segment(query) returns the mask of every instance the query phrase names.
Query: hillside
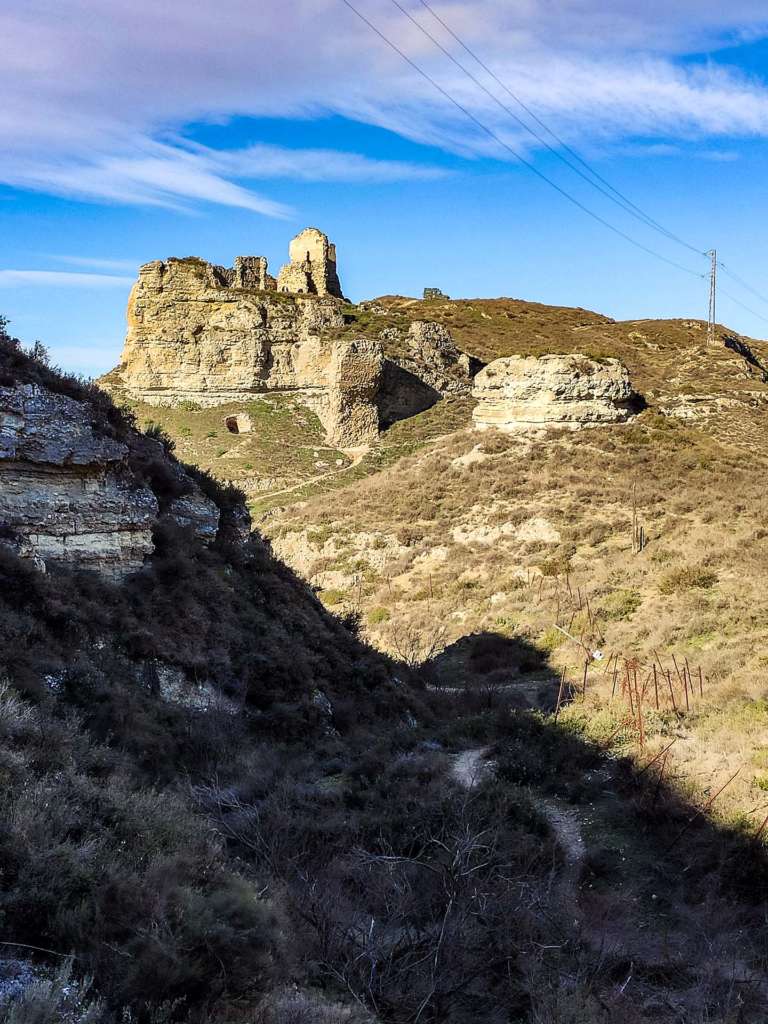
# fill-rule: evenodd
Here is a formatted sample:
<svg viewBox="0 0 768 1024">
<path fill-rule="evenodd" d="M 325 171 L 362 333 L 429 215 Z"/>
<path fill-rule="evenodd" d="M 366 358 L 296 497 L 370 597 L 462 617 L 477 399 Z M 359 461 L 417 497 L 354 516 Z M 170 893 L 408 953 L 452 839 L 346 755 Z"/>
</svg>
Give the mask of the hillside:
<svg viewBox="0 0 768 1024">
<path fill-rule="evenodd" d="M 389 296 L 343 308 L 344 328 L 333 328 L 333 337 L 380 339 L 386 359 L 401 359 L 406 353 L 402 343 L 411 325 L 427 321 L 445 325 L 459 349 L 482 363 L 513 354 L 579 353 L 596 358 L 617 357 L 628 367 L 633 384 L 651 408 L 710 425 L 706 428 L 733 437 L 734 420 L 728 410 L 733 407 L 744 446 L 763 444 L 754 414 L 762 401 L 766 343 L 744 338 L 720 326 L 718 333 L 722 346 L 706 351 L 706 323 L 690 320 L 617 322 L 587 310 L 547 306 L 514 299 L 428 301 Z M 156 422 L 173 436 L 182 457 L 245 489 L 255 515 L 377 472 L 426 442 L 469 424 L 474 401 L 466 395 L 449 395 L 422 413 L 401 420 L 386 429 L 370 452 L 352 456 L 324 443 L 322 427 L 315 415 L 303 406 L 301 396 L 272 394 L 201 410 L 194 402 L 181 402 L 166 408 L 129 401 L 143 427 Z M 254 424 L 248 434 L 231 434 L 226 428 L 226 418 L 244 410 Z M 755 365 L 739 353 L 744 346 L 762 365 Z"/>
<path fill-rule="evenodd" d="M 765 858 L 754 818 L 702 807 L 699 786 L 719 783 L 724 764 L 709 765 L 710 779 L 694 785 L 683 755 L 653 760 L 672 735 L 696 765 L 725 731 L 756 746 L 763 733 L 763 701 L 735 685 L 759 626 L 763 597 L 757 590 L 761 462 L 718 439 L 715 421 L 692 425 L 648 408 L 630 426 L 527 440 L 468 431 L 468 400 L 453 397 L 391 427 L 380 448 L 329 484 L 336 489 L 307 501 L 297 489 L 261 523 L 275 545 L 310 581 L 334 616 L 257 533 L 245 536 L 239 493 L 176 461 L 171 440 L 156 428 L 145 438 L 101 391 L 47 367 L 4 334 L 0 341 L 0 387 L 28 403 L 1 421 L 0 471 L 30 477 L 34 462 L 47 480 L 109 473 L 154 496 L 151 542 L 140 566 L 90 563 L 6 522 L 0 543 L 0 764 L 3 829 L 0 833 L 0 910 L 6 954 L 0 961 L 0 1011 L 11 1024 L 296 1024 L 461 1024 L 479 1018 L 521 1024 L 718 1024 L 755 1017 L 766 998 Z M 684 650 L 705 669 L 706 690 L 691 709 L 647 711 L 641 743 L 625 708 L 610 704 L 595 669 L 580 700 L 578 654 L 551 626 L 557 621 L 589 644 L 640 655 L 657 643 L 663 663 Z M 263 457 L 281 458 L 281 432 L 313 429 L 276 403 L 258 442 Z M 218 528 L 201 531 L 177 500 L 199 494 L 215 506 Z M 179 431 L 178 451 L 193 441 L 184 426 L 222 410 L 154 409 Z M 48 419 L 43 436 L 66 438 L 65 446 L 31 442 L 29 415 L 64 409 L 69 420 Z M 723 375 L 750 372 L 754 395 L 764 388 L 757 369 L 733 352 L 716 353 Z M 649 541 L 643 554 L 631 555 L 632 485 L 637 480 L 636 505 Z M 74 437 L 89 441 L 87 465 L 56 462 Z M 17 517 L 28 489 L 0 492 L 0 509 Z M 739 488 L 738 521 L 728 495 Z M 694 542 L 707 546 L 689 566 Z M 732 541 L 721 543 L 729 515 Z"/>
<path fill-rule="evenodd" d="M 738 767 L 740 772 L 714 810 L 732 822 L 749 811 L 744 827 L 759 828 L 764 765 L 764 667 L 761 653 L 767 609 L 763 591 L 764 480 L 768 450 L 765 429 L 767 390 L 761 345 L 720 330 L 721 346 L 706 348 L 705 325 L 692 321 L 612 323 L 594 314 L 501 301 L 430 304 L 430 316 L 443 317 L 462 344 L 479 356 L 576 351 L 598 358 L 619 356 L 647 407 L 629 426 L 524 438 L 459 429 L 437 438 L 380 472 L 295 505 L 285 504 L 262 521 L 278 552 L 314 584 L 330 607 L 361 609 L 373 641 L 389 650 L 402 649 L 405 640 L 420 653 L 449 646 L 433 667 L 454 681 L 457 672 L 474 685 L 515 683 L 529 700 L 552 701 L 500 655 L 475 654 L 471 637 L 495 633 L 529 642 L 575 685 L 581 683 L 585 651 L 556 626 L 604 653 L 639 659 L 648 671 L 657 654 L 669 666 L 673 656 L 703 670 L 707 692 L 679 722 L 663 715 L 648 726 L 645 742 L 663 746 L 666 737 L 676 737 L 674 761 L 683 783 L 705 791 Z M 623 702 L 610 700 L 612 669 L 569 714 L 598 736 L 609 736 L 628 752 L 637 741 L 636 728 L 622 728 Z M 401 299 L 375 300 L 395 316 L 423 315 L 423 304 Z M 642 553 L 633 552 L 633 518 L 643 527 L 646 545 Z M 481 314 L 487 335 L 477 339 Z"/>
</svg>

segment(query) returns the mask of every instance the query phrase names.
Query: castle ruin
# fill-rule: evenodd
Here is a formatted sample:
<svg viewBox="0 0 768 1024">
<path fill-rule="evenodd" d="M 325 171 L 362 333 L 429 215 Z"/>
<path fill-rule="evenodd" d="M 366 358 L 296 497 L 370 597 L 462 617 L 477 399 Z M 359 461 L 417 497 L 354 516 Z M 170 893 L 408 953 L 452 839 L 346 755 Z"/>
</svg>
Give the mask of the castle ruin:
<svg viewBox="0 0 768 1024">
<path fill-rule="evenodd" d="M 336 263 L 336 247 L 322 231 L 310 227 L 301 231 L 289 244 L 289 262 L 282 267 L 277 278 L 269 274 L 267 257 L 261 256 L 239 256 L 235 258 L 233 268 L 205 264 L 215 286 L 261 292 L 276 291 L 284 293 L 343 299 Z M 194 262 L 196 258 L 188 258 L 186 262 Z"/>
<path fill-rule="evenodd" d="M 289 247 L 290 261 L 272 278 L 264 256 L 240 256 L 229 269 L 195 257 L 159 259 L 143 265 L 129 297 L 127 313 L 128 329 L 119 366 L 100 382 L 122 399 L 160 406 L 185 402 L 204 407 L 248 401 L 271 392 L 291 393 L 318 416 L 326 430 L 328 443 L 340 448 L 352 448 L 375 442 L 380 427 L 430 407 L 444 394 L 468 393 L 473 369 L 470 359 L 458 350 L 445 327 L 421 321 L 411 325 L 406 336 L 391 328 L 376 339 L 348 336 L 333 243 L 318 229 L 308 228 L 296 235 Z M 247 411 L 225 418 L 228 433 L 244 433 L 253 428 Z M 401 353 L 397 364 L 384 356 L 384 342 Z"/>
<path fill-rule="evenodd" d="M 277 291 L 300 294 L 310 294 L 343 298 L 341 287 L 337 272 L 336 255 L 336 247 L 325 234 L 315 228 L 306 228 L 293 239 L 289 246 L 289 263 L 282 267 L 277 278 Z"/>
</svg>

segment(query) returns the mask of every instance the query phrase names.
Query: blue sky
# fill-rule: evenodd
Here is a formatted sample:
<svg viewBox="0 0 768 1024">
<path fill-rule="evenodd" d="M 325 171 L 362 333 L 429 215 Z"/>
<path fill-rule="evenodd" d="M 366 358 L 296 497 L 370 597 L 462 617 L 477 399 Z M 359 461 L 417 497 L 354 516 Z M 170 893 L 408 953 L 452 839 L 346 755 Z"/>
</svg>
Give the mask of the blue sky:
<svg viewBox="0 0 768 1024">
<path fill-rule="evenodd" d="M 505 144 L 485 134 L 382 43 L 340 0 L 298 0 L 291 6 L 264 0 L 258 11 L 240 0 L 228 4 L 110 0 L 13 0 L 0 11 L 0 86 L 6 99 L 0 112 L 0 309 L 23 341 L 43 340 L 61 366 L 95 375 L 116 364 L 122 342 L 127 294 L 138 265 L 151 259 L 194 254 L 229 266 L 237 254 L 267 254 L 273 271 L 284 261 L 289 238 L 308 223 L 323 228 L 337 244 L 344 291 L 354 300 L 386 293 L 419 294 L 425 285 L 436 285 L 455 297 L 509 296 L 596 309 L 618 318 L 706 315 L 706 260 L 640 224 L 587 185 L 533 139 L 455 66 L 388 0 L 354 0 L 365 14 Z M 716 246 L 724 263 L 768 298 L 768 253 L 763 239 L 768 185 L 768 18 L 763 1 L 734 0 L 727 6 L 707 0 L 612 0 L 444 0 L 432 6 L 519 97 L 609 181 L 659 222 L 700 250 Z M 724 277 L 718 318 L 745 334 L 768 337 L 768 303 Z M 594 221 L 514 160 L 511 149 L 637 242 L 696 272 L 690 275 L 651 257 Z M 400 2 L 510 107 L 513 102 L 450 39 L 419 0 Z"/>
</svg>

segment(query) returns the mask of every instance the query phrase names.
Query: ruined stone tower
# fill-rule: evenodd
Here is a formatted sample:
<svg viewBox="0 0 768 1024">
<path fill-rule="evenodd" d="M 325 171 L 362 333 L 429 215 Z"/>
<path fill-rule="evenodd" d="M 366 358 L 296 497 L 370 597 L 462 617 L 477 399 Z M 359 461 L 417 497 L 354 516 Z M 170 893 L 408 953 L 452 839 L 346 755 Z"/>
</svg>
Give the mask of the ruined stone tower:
<svg viewBox="0 0 768 1024">
<path fill-rule="evenodd" d="M 277 289 L 282 292 L 328 296 L 343 298 L 336 265 L 336 249 L 325 234 L 315 228 L 306 228 L 293 239 L 289 246 L 289 256 L 290 262 L 281 268 L 277 281 Z"/>
</svg>

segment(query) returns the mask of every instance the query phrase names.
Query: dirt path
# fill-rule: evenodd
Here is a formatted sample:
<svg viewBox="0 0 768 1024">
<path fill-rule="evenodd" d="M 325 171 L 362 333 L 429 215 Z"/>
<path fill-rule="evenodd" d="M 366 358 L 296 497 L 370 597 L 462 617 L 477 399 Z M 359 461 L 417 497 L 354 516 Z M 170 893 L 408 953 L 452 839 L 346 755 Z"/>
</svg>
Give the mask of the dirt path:
<svg viewBox="0 0 768 1024">
<path fill-rule="evenodd" d="M 586 856 L 587 848 L 581 832 L 581 827 L 577 810 L 553 799 L 540 799 L 537 804 L 538 809 L 551 828 L 564 855 L 566 870 L 571 877 L 577 876 Z"/>
<path fill-rule="evenodd" d="M 259 494 L 259 500 L 293 492 L 312 485 L 328 478 L 338 476 L 348 472 L 359 465 L 368 452 L 368 448 L 364 449 L 351 450 L 351 460 L 349 464 L 340 468 L 335 468 L 321 474 L 303 480 L 293 485 L 273 491 L 264 492 Z"/>
<path fill-rule="evenodd" d="M 540 798 L 536 805 L 537 809 L 548 824 L 563 855 L 564 865 L 555 880 L 555 891 L 563 908 L 566 909 L 575 926 L 579 926 L 583 920 L 579 904 L 579 884 L 583 867 L 587 852 L 587 847 L 582 835 L 581 826 L 577 810 L 553 798 Z"/>
<path fill-rule="evenodd" d="M 564 864 L 555 881 L 556 891 L 561 904 L 566 908 L 576 926 L 582 921 L 579 906 L 579 882 L 587 851 L 577 810 L 556 799 L 539 797 L 536 807 L 549 826 L 562 853 Z M 493 768 L 493 763 L 487 760 L 488 747 L 467 749 L 454 756 L 451 768 L 451 776 L 463 789 L 470 790 L 479 785 Z"/>
</svg>

